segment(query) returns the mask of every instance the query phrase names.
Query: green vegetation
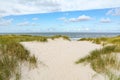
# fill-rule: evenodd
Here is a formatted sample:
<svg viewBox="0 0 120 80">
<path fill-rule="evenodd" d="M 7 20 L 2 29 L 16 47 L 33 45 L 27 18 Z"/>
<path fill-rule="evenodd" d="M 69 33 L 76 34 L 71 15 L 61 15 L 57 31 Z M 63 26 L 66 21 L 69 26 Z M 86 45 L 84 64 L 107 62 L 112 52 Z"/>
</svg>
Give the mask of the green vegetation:
<svg viewBox="0 0 120 80">
<path fill-rule="evenodd" d="M 90 41 L 97 44 L 106 44 L 106 41 L 107 43 L 110 38 L 102 37 L 100 38 L 82 38 L 77 41 Z"/>
<path fill-rule="evenodd" d="M 66 40 L 71 40 L 68 37 L 59 35 L 50 37 L 37 36 L 25 35 L 0 35 L 0 80 L 9 80 L 14 77 L 14 79 L 12 80 L 20 80 L 21 75 L 20 70 L 20 64 L 23 64 L 21 63 L 26 62 L 30 64 L 30 67 L 37 67 L 37 57 L 36 59 L 35 55 L 33 55 L 31 56 L 29 52 L 30 51 L 28 51 L 25 49 L 24 48 L 20 43 L 21 42 L 30 41 L 34 41 L 47 42 L 47 39 L 51 38 L 50 39 L 62 38 Z"/>
<path fill-rule="evenodd" d="M 54 36 L 49 37 L 54 40 L 55 39 L 59 38 L 63 38 L 65 40 L 69 40 L 70 42 L 70 38 L 68 36 L 56 35 Z"/>
<path fill-rule="evenodd" d="M 27 37 L 23 39 L 23 36 L 19 36 L 9 35 L 7 36 L 0 36 L 0 80 L 10 80 L 10 78 L 14 77 L 12 76 L 17 77 L 14 79 L 19 80 L 20 78 L 20 72 L 19 68 L 20 66 L 19 64 L 26 61 L 27 62 L 34 65 L 37 65 L 37 61 L 35 57 L 36 56 L 30 56 L 30 53 L 26 50 L 24 48 L 21 44 L 18 43 L 21 41 L 29 41 L 33 39 L 31 38 L 29 38 Z M 43 41 L 43 39 L 39 40 L 41 39 L 38 40 Z"/>
<path fill-rule="evenodd" d="M 31 41 L 37 41 L 46 42 L 47 41 L 47 37 L 39 36 L 35 36 L 27 35 L 29 36 L 25 35 L 0 35 L 0 44 L 2 44 L 12 42 L 18 42 Z"/>
<path fill-rule="evenodd" d="M 104 43 L 109 44 L 105 46 L 104 45 L 102 49 L 97 49 L 90 52 L 90 55 L 87 56 L 78 60 L 77 62 L 76 60 L 76 64 L 83 63 L 89 63 L 93 70 L 97 72 L 97 73 L 104 74 L 110 79 L 107 80 L 120 80 L 120 75 L 118 75 L 118 73 L 120 74 L 119 71 L 120 73 L 120 60 L 118 60 L 118 57 L 120 53 L 120 36 L 116 36 L 118 37 L 106 38 L 83 38 L 79 40 L 81 41 L 85 41 L 83 40 L 92 41 L 94 43 L 99 44 Z M 110 44 L 112 45 L 109 45 Z"/>
<path fill-rule="evenodd" d="M 101 44 L 104 45 L 109 44 L 113 44 L 120 45 L 120 36 L 115 36 L 117 37 L 107 37 L 95 38 L 84 38 L 77 40 L 80 41 L 90 41 L 97 44 Z"/>
</svg>

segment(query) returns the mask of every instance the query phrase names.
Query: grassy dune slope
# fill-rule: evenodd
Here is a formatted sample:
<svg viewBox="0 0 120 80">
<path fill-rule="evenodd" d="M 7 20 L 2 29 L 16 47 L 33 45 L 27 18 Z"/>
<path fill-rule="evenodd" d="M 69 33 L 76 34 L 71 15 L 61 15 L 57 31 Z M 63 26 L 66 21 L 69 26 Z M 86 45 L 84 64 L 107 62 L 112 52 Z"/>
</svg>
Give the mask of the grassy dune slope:
<svg viewBox="0 0 120 80">
<path fill-rule="evenodd" d="M 24 48 L 20 43 L 21 42 L 30 41 L 34 41 L 47 42 L 47 39 L 54 39 L 62 37 L 63 39 L 70 40 L 68 37 L 64 36 L 57 35 L 57 36 L 48 37 L 38 36 L 22 35 L 0 35 L 0 80 L 8 80 L 12 79 L 13 80 L 20 80 L 20 74 L 21 76 L 20 69 L 20 64 L 23 64 L 21 63 L 26 62 L 30 64 L 30 66 L 35 67 L 37 66 L 37 60 L 35 56 L 33 55 L 31 56 L 29 52 L 30 51 L 28 51 L 25 49 Z"/>
<path fill-rule="evenodd" d="M 118 37 L 104 38 L 106 37 L 102 38 L 104 37 L 100 38 L 83 38 L 78 41 L 92 41 L 94 43 L 98 44 L 102 44 L 103 46 L 103 48 L 101 49 L 97 49 L 93 51 L 90 52 L 90 55 L 87 56 L 78 60 L 77 62 L 76 60 L 76 64 L 83 63 L 90 63 L 90 64 L 94 71 L 97 71 L 95 72 L 100 73 L 106 75 L 108 78 L 108 80 L 120 80 L 120 59 L 118 59 L 118 56 L 120 56 L 120 36 L 116 36 Z"/>
<path fill-rule="evenodd" d="M 101 44 L 104 45 L 109 44 L 113 44 L 120 45 L 120 36 L 115 36 L 117 37 L 106 37 L 94 38 L 84 38 L 77 40 L 80 41 L 90 41 L 97 44 Z"/>
</svg>

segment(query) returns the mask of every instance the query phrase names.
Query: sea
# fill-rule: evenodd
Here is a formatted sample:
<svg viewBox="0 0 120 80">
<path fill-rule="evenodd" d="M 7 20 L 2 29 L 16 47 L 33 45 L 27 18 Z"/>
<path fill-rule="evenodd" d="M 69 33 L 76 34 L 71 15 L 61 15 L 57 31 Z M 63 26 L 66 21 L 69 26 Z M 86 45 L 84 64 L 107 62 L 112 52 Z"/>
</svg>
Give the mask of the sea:
<svg viewBox="0 0 120 80">
<path fill-rule="evenodd" d="M 71 40 L 77 40 L 81 38 L 87 38 L 92 37 L 90 38 L 104 37 L 110 37 L 119 36 L 120 35 L 120 31 L 119 33 L 107 33 L 109 32 L 101 33 L 97 33 L 93 32 L 95 33 L 87 32 L 43 32 L 39 33 L 0 33 L 0 35 L 14 34 L 17 35 L 27 35 L 40 36 L 49 36 L 60 35 L 64 35 L 70 37 Z"/>
</svg>

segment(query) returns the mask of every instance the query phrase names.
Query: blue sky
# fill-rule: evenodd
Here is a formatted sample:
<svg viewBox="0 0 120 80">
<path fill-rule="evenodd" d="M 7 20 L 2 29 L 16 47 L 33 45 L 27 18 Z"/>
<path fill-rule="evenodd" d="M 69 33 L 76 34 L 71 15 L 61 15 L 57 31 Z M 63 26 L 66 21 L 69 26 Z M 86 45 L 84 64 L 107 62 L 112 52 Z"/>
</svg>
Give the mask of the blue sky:
<svg viewBox="0 0 120 80">
<path fill-rule="evenodd" d="M 2 8 L 0 8 L 0 33 L 6 33 L 13 32 L 11 33 L 22 32 L 120 32 L 120 1 L 118 0 L 114 1 L 114 5 L 112 2 L 114 0 L 110 0 L 112 1 L 107 3 L 106 4 L 102 2 L 100 4 L 99 0 L 89 3 L 90 2 L 89 0 L 85 0 L 86 2 L 88 1 L 88 6 L 87 4 L 84 8 L 84 5 L 80 6 L 76 4 L 79 3 L 86 3 L 82 0 L 76 0 L 77 3 L 73 3 L 67 2 L 69 0 L 61 0 L 62 2 L 59 0 L 45 0 L 41 2 L 38 1 L 40 0 L 30 0 L 29 2 L 25 0 L 20 2 L 20 0 L 12 0 L 18 5 L 14 5 L 13 7 L 13 2 L 12 4 L 9 0 L 6 2 L 2 1 L 4 2 L 1 4 L 8 4 L 8 7 L 4 6 L 6 5 L 2 5 L 0 7 L 6 7 L 6 9 Z M 40 4 L 44 6 L 36 6 L 37 4 L 40 5 Z M 94 2 L 94 4 L 96 3 L 98 5 L 92 5 Z M 30 9 L 25 7 L 28 7 L 31 6 Z M 32 5 L 35 3 L 36 1 L 36 5 Z M 66 1 L 66 5 L 65 2 L 65 1 Z M 68 5 L 70 6 L 65 6 Z M 81 2 L 82 1 L 84 2 Z M 77 5 L 74 5 L 75 4 Z"/>
</svg>

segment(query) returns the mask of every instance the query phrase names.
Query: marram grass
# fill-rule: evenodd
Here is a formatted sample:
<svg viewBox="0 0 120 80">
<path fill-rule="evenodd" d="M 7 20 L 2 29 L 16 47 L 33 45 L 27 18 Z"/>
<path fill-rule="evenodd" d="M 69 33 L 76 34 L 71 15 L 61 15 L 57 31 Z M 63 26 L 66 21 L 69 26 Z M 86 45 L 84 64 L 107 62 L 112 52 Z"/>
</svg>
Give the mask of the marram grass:
<svg viewBox="0 0 120 80">
<path fill-rule="evenodd" d="M 63 38 L 65 40 L 69 40 L 70 42 L 70 38 L 67 36 L 60 35 L 57 35 L 49 37 L 53 40 L 59 38 Z"/>
<path fill-rule="evenodd" d="M 25 48 L 24 50 L 24 47 L 18 42 L 27 41 L 34 41 L 32 40 L 40 41 L 44 42 L 48 40 L 47 39 L 46 37 L 30 36 L 24 36 L 8 35 L 3 35 L 5 36 L 0 36 L 0 80 L 9 80 L 13 77 L 16 77 L 13 79 L 18 80 L 20 80 L 20 72 L 19 68 L 20 66 L 19 64 L 25 61 L 29 63 L 31 64 L 29 65 L 37 65 L 37 60 L 35 56 L 30 56 L 29 50 L 28 52 Z"/>
<path fill-rule="evenodd" d="M 15 74 L 20 74 L 18 73 L 19 71 L 19 66 L 20 68 L 19 63 L 25 62 L 23 61 L 26 61 L 31 64 L 34 65 L 38 64 L 37 63 L 37 61 L 35 57 L 36 56 L 30 56 L 30 53 L 26 50 L 24 48 L 21 44 L 15 42 L 9 43 L 8 43 L 1 46 L 1 50 L 0 51 L 1 51 L 0 64 L 0 80 L 10 80 L 10 79 L 13 75 L 17 77 L 16 78 L 19 76 Z"/>
<path fill-rule="evenodd" d="M 62 38 L 66 40 L 71 40 L 66 36 L 61 36 L 61 35 L 49 37 L 39 36 L 23 35 L 0 35 L 0 80 L 11 80 L 11 78 L 13 78 L 12 80 L 20 80 L 21 76 L 20 69 L 20 64 L 23 64 L 21 63 L 26 62 L 30 64 L 30 67 L 37 67 L 37 57 L 36 59 L 35 55 L 33 55 L 31 56 L 29 52 L 30 51 L 28 51 L 19 43 L 21 42 L 30 41 L 34 41 L 47 42 L 47 39 L 51 38 L 50 39 Z"/>
<path fill-rule="evenodd" d="M 120 36 L 115 36 L 117 37 L 107 37 L 93 38 L 82 38 L 77 41 L 90 41 L 97 44 L 101 44 L 104 45 L 109 44 L 113 44 L 120 45 Z"/>
<path fill-rule="evenodd" d="M 118 60 L 118 54 L 120 54 L 120 36 L 116 36 L 118 37 L 106 38 L 83 38 L 79 40 L 82 41 L 93 41 L 91 42 L 98 44 L 103 44 L 101 43 L 109 44 L 102 47 L 104 48 L 100 49 L 97 49 L 90 52 L 90 54 L 85 57 L 80 59 L 77 61 L 76 60 L 76 64 L 83 63 L 89 63 L 93 70 L 97 72 L 97 73 L 104 74 L 109 78 L 106 80 L 120 80 L 120 74 L 119 76 L 117 72 L 115 73 L 113 72 L 117 71 L 120 72 L 120 60 Z M 110 70 L 112 69 L 113 71 Z"/>
</svg>

